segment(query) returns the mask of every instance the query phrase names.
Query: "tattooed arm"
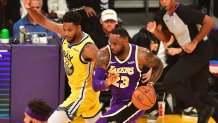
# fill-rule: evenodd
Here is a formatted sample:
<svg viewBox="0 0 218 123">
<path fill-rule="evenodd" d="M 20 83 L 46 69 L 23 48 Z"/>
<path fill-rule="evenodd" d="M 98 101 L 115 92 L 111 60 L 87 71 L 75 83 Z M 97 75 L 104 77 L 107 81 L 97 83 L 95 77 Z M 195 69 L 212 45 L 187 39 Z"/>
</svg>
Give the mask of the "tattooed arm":
<svg viewBox="0 0 218 123">
<path fill-rule="evenodd" d="M 158 80 L 162 73 L 163 69 L 163 65 L 160 59 L 149 50 L 145 48 L 141 47 L 139 47 L 138 50 L 138 60 L 139 68 L 142 69 L 144 65 L 145 66 L 148 66 L 146 67 L 152 68 L 151 78 L 150 78 L 149 82 L 156 82 Z"/>
<path fill-rule="evenodd" d="M 111 73 L 107 74 L 107 69 L 110 59 L 110 55 L 107 47 L 105 47 L 101 49 L 100 50 L 97 55 L 96 61 L 96 65 L 94 69 L 93 78 L 93 80 L 92 85 L 94 90 L 97 91 L 103 91 L 109 89 L 110 85 L 117 81 L 117 80 L 119 76 L 119 74 L 113 74 Z"/>
<path fill-rule="evenodd" d="M 107 70 L 107 67 L 109 63 L 110 57 L 109 51 L 107 47 L 103 47 L 105 48 L 100 49 L 98 53 L 97 54 L 96 63 L 96 67 L 99 67 L 104 69 Z"/>
</svg>

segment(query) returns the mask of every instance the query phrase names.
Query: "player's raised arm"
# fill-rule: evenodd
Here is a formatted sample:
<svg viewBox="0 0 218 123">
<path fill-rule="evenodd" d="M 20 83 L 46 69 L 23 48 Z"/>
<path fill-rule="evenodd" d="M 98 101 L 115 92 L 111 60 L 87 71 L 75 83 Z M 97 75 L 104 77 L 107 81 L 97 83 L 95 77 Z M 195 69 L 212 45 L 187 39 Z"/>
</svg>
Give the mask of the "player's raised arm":
<svg viewBox="0 0 218 123">
<path fill-rule="evenodd" d="M 144 65 L 145 66 L 152 68 L 151 78 L 150 78 L 149 82 L 154 82 L 152 83 L 156 82 L 161 75 L 163 70 L 163 64 L 160 59 L 156 56 L 149 50 L 145 48 L 139 47 L 138 52 L 138 60 L 139 66 L 141 69 Z"/>
<path fill-rule="evenodd" d="M 45 16 L 40 12 L 39 12 L 36 10 L 30 7 L 31 0 L 23 0 L 24 7 L 25 7 L 28 13 L 37 23 L 46 28 L 50 30 L 51 31 L 58 33 L 64 36 L 64 34 L 63 25 L 61 24 L 56 23 L 47 19 L 46 16 Z"/>
</svg>

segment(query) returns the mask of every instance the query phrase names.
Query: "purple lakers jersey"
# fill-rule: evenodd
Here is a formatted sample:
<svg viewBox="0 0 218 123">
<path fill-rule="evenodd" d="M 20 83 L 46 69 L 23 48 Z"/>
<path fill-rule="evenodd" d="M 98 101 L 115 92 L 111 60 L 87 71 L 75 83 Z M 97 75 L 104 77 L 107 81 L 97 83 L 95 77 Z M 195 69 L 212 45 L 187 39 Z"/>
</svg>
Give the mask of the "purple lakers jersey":
<svg viewBox="0 0 218 123">
<path fill-rule="evenodd" d="M 131 44 L 129 44 L 130 48 L 129 54 L 125 60 L 121 61 L 115 56 L 111 52 L 111 50 L 109 46 L 108 47 L 110 53 L 111 59 L 109 63 L 108 69 L 108 73 L 119 73 L 119 80 L 118 80 L 110 86 L 110 88 L 113 100 L 127 100 L 131 99 L 132 94 L 136 87 L 138 86 L 140 77 L 141 77 L 141 71 L 138 66 L 138 62 L 137 57 L 138 46 Z"/>
</svg>

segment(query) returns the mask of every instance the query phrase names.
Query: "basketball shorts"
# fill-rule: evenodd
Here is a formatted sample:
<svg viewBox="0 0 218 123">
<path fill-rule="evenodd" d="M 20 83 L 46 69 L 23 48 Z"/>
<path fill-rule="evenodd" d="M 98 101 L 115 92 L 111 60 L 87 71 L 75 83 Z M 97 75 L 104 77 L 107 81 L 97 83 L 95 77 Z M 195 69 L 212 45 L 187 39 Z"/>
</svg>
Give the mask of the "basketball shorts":
<svg viewBox="0 0 218 123">
<path fill-rule="evenodd" d="M 57 110 L 61 110 L 66 112 L 66 114 L 70 120 L 72 120 L 76 117 L 82 116 L 85 120 L 86 119 L 92 118 L 99 113 L 102 107 L 102 105 L 99 101 L 98 95 L 97 97 L 86 96 L 85 98 L 79 98 L 75 100 L 74 99 L 73 101 L 71 96 L 69 96 L 64 103 L 59 106 Z"/>
<path fill-rule="evenodd" d="M 105 113 L 101 117 L 96 123 L 102 123 L 115 122 L 119 123 L 134 122 L 143 115 L 145 111 L 137 109 L 133 104 L 132 102 L 128 101 L 121 101 L 113 103 L 112 102 L 111 108 Z"/>
</svg>

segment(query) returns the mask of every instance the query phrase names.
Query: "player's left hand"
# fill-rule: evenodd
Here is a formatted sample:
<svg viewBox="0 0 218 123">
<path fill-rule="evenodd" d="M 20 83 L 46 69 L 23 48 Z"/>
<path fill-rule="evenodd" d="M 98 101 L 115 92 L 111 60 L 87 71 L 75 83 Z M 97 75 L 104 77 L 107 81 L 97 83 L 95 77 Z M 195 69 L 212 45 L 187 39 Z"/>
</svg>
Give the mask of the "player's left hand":
<svg viewBox="0 0 218 123">
<path fill-rule="evenodd" d="M 105 81 L 105 85 L 107 89 L 111 84 L 112 84 L 118 81 L 119 79 L 119 73 L 109 73 L 106 80 Z"/>
<path fill-rule="evenodd" d="M 152 69 L 151 69 L 146 73 L 142 74 L 142 78 L 143 82 L 148 82 L 149 81 L 151 77 Z"/>
<path fill-rule="evenodd" d="M 197 43 L 193 41 L 190 42 L 182 47 L 185 52 L 188 53 L 188 54 L 193 52 L 197 45 Z"/>
</svg>

